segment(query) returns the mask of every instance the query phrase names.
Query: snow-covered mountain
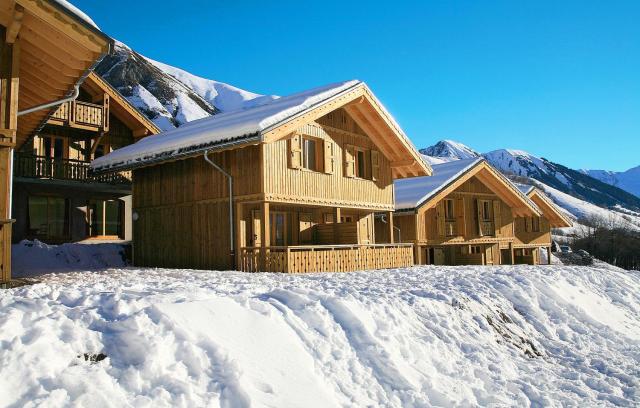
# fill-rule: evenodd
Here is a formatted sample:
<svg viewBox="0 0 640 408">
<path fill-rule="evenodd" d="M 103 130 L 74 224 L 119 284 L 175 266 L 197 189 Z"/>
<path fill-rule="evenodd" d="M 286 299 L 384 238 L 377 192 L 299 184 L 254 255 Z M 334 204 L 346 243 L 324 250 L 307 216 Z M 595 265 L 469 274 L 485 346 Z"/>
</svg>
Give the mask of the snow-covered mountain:
<svg viewBox="0 0 640 408">
<path fill-rule="evenodd" d="M 615 186 L 635 195 L 640 197 L 640 166 L 638 166 L 623 172 L 616 172 L 604 170 L 580 170 L 584 173 L 605 183 Z"/>
<path fill-rule="evenodd" d="M 443 140 L 430 147 L 421 150 L 429 162 L 435 163 L 473 157 L 474 153 L 485 158 L 495 167 L 508 176 L 520 182 L 535 185 L 547 193 L 556 203 L 567 211 L 576 220 L 593 219 L 606 220 L 615 225 L 624 225 L 640 231 L 640 199 L 633 195 L 619 188 L 589 176 L 582 171 L 574 170 L 521 150 L 501 149 L 481 154 L 459 142 Z"/>
<path fill-rule="evenodd" d="M 277 96 L 266 96 L 246 91 L 224 83 L 199 77 L 177 68 L 146 58 L 122 43 L 117 42 L 114 53 L 103 60 L 95 71 L 122 93 L 128 100 L 154 122 L 161 130 L 168 130 L 188 122 L 213 115 L 217 113 L 240 109 L 262 104 L 275 99 Z"/>
</svg>

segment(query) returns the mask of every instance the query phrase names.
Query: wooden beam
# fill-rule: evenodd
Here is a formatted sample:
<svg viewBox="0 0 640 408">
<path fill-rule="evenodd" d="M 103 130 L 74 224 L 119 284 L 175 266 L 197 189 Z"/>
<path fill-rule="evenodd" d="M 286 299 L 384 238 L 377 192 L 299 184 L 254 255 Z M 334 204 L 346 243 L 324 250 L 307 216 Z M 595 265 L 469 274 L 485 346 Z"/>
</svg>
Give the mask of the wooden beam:
<svg viewBox="0 0 640 408">
<path fill-rule="evenodd" d="M 394 215 L 393 211 L 388 211 L 387 214 L 387 220 L 389 231 L 389 243 L 393 244 L 395 242 L 394 235 L 394 224 L 393 215 Z"/>
<path fill-rule="evenodd" d="M 14 7 L 13 17 L 6 31 L 6 43 L 13 44 L 16 40 L 21 28 L 24 15 L 24 7 L 20 5 L 16 4 Z"/>
</svg>

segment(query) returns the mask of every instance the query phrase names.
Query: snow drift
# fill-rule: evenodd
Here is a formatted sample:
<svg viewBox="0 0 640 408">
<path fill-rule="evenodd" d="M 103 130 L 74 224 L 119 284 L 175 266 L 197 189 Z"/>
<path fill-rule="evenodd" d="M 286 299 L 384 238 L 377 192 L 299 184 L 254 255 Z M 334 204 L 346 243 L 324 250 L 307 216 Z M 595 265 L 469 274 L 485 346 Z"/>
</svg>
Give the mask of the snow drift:
<svg viewBox="0 0 640 408">
<path fill-rule="evenodd" d="M 640 274 L 611 267 L 525 266 L 495 267 L 426 267 L 357 273 L 293 275 L 150 269 L 119 269 L 44 275 L 40 284 L 0 292 L 0 406 L 42 405 L 143 406 L 318 406 L 445 406 L 530 405 L 637 406 L 640 396 Z"/>
</svg>

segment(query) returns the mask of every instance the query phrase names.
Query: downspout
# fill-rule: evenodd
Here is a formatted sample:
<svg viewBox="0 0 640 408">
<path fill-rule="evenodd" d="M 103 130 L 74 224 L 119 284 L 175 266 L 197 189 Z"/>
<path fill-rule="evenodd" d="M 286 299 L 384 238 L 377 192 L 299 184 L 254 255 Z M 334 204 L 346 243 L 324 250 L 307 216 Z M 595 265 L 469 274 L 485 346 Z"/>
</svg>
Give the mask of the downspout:
<svg viewBox="0 0 640 408">
<path fill-rule="evenodd" d="M 234 256 L 234 236 L 233 213 L 233 177 L 223 169 L 215 163 L 208 157 L 209 151 L 205 151 L 204 156 L 205 161 L 215 168 L 217 170 L 223 174 L 228 179 L 229 199 L 229 221 L 230 241 L 230 245 L 231 255 Z"/>
<path fill-rule="evenodd" d="M 76 82 L 70 95 L 61 99 L 39 105 L 17 112 L 17 117 L 45 109 L 51 108 L 76 99 L 79 95 L 81 85 L 88 76 L 107 55 L 111 53 L 112 47 L 112 42 L 107 42 L 107 51 L 100 55 L 100 56 L 83 74 Z M 13 179 L 13 167 L 15 146 L 10 149 L 10 157 L 9 180 L 10 180 L 9 193 L 8 218 L 12 218 Z M 39 132 L 46 121 L 45 119 L 35 133 Z"/>
<path fill-rule="evenodd" d="M 398 242 L 400 243 L 402 242 L 401 237 L 401 232 L 400 228 L 394 225 L 394 231 L 395 229 L 398 233 Z M 384 215 L 381 215 L 381 220 L 384 224 L 388 224 L 387 220 L 386 219 L 386 215 L 382 214 Z"/>
</svg>

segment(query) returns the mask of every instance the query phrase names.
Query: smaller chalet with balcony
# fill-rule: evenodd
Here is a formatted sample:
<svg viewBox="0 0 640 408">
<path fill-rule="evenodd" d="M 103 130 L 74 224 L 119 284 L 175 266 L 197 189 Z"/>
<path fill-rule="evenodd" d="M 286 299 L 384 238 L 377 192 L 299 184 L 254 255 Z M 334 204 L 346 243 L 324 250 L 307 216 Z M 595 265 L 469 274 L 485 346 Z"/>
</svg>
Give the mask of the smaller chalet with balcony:
<svg viewBox="0 0 640 408">
<path fill-rule="evenodd" d="M 286 272 L 344 271 L 409 266 L 413 264 L 412 244 L 397 244 L 388 239 L 379 240 L 374 230 L 374 215 L 384 213 L 389 228 L 393 228 L 394 194 L 392 181 L 403 178 L 431 175 L 431 169 L 392 117 L 364 83 L 355 80 L 317 88 L 274 100 L 260 106 L 215 115 L 138 142 L 93 161 L 92 167 L 99 178 L 113 171 L 134 171 L 133 195 L 134 225 L 133 258 L 135 265 L 144 266 Z"/>
<path fill-rule="evenodd" d="M 15 220 L 13 231 L 14 243 L 23 239 L 37 239 L 49 243 L 57 243 L 77 241 L 89 238 L 106 239 L 131 239 L 131 174 L 126 172 L 119 172 L 98 176 L 89 175 L 90 161 L 147 136 L 159 133 L 159 129 L 98 75 L 91 72 L 82 84 L 78 99 L 61 104 L 39 129 L 15 153 L 13 165 L 13 216 Z"/>
<path fill-rule="evenodd" d="M 433 176 L 395 181 L 396 203 L 394 237 L 396 241 L 415 243 L 415 263 L 420 264 L 453 265 L 492 265 L 522 263 L 536 263 L 539 258 L 538 247 L 551 247 L 549 223 L 538 206 L 509 180 L 482 158 L 473 158 L 433 165 Z M 517 233 L 520 220 L 527 220 L 528 230 L 527 235 Z M 380 235 L 389 230 L 379 221 L 376 225 Z"/>
<path fill-rule="evenodd" d="M 563 228 L 572 226 L 572 221 L 540 190 L 534 186 L 519 184 L 515 185 L 533 202 L 542 214 L 540 217 L 516 217 L 514 224 L 514 233 L 515 237 L 514 246 L 514 255 L 517 263 L 532 264 L 532 265 L 541 263 L 540 248 L 543 247 L 548 249 L 547 255 L 551 253 L 551 228 Z M 550 257 L 547 257 L 547 261 L 550 261 Z"/>
</svg>

